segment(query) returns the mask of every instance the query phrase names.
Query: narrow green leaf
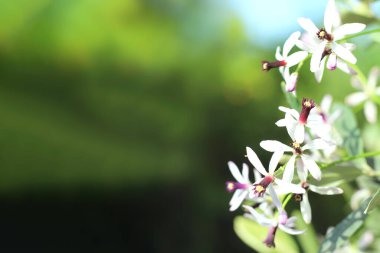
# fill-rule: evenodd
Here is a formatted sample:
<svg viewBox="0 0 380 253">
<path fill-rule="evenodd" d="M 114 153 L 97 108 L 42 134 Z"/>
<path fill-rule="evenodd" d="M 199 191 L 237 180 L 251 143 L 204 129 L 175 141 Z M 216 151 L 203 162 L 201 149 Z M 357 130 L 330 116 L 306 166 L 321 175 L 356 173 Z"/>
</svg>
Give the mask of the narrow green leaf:
<svg viewBox="0 0 380 253">
<path fill-rule="evenodd" d="M 287 101 L 287 102 L 291 108 L 296 110 L 300 112 L 301 106 L 296 96 L 291 92 L 286 91 L 285 84 L 285 82 L 281 82 L 281 87 Z"/>
<path fill-rule="evenodd" d="M 350 238 L 360 227 L 363 224 L 364 220 L 368 215 L 364 212 L 368 205 L 371 199 L 368 199 L 362 203 L 359 208 L 351 213 L 333 229 L 329 232 L 327 234 L 321 245 L 320 250 L 319 248 L 319 253 L 329 253 L 333 252 L 343 246 Z"/>
<path fill-rule="evenodd" d="M 294 240 L 290 235 L 285 233 L 278 229 L 275 238 L 276 248 L 268 248 L 263 242 L 266 237 L 268 230 L 268 228 L 261 226 L 255 222 L 249 219 L 242 216 L 237 216 L 234 220 L 234 229 L 239 238 L 244 242 L 250 247 L 258 252 L 263 253 L 295 253 L 300 252 Z"/>
<path fill-rule="evenodd" d="M 378 189 L 374 194 L 371 199 L 367 207 L 364 212 L 366 213 L 364 214 L 367 214 L 377 206 L 380 204 L 380 189 Z"/>
</svg>

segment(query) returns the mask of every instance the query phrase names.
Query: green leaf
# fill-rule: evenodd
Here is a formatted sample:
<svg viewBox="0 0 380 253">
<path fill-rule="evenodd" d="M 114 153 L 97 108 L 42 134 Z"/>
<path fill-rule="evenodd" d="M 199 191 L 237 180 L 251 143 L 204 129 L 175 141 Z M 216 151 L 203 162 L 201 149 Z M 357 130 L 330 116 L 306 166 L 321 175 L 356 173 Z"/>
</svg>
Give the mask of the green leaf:
<svg viewBox="0 0 380 253">
<path fill-rule="evenodd" d="M 358 126 L 354 115 L 350 108 L 342 104 L 336 103 L 333 107 L 333 111 L 340 111 L 340 116 L 335 120 L 334 125 L 336 129 L 340 135 L 343 141 L 342 145 L 346 151 L 348 155 L 352 156 L 357 155 L 363 153 L 363 144 Z M 365 159 L 361 158 L 356 160 L 352 162 L 359 168 L 363 170 L 368 170 L 369 167 Z"/>
<path fill-rule="evenodd" d="M 362 203 L 359 208 L 351 213 L 333 229 L 329 232 L 327 234 L 321 245 L 320 250 L 319 248 L 319 253 L 329 253 L 333 252 L 343 246 L 350 238 L 360 227 L 363 224 L 364 220 L 368 215 L 364 212 L 368 205 L 371 199 L 368 199 Z"/>
<path fill-rule="evenodd" d="M 288 253 L 290 252 L 295 253 L 300 252 L 294 240 L 290 235 L 285 233 L 278 229 L 275 238 L 276 248 L 268 248 L 263 242 L 266 237 L 268 230 L 268 228 L 260 226 L 259 224 L 249 219 L 242 216 L 237 216 L 234 220 L 234 229 L 239 238 L 244 242 L 250 247 L 255 250 L 261 253 Z"/>
<path fill-rule="evenodd" d="M 281 82 L 281 84 L 282 90 L 288 103 L 291 108 L 296 110 L 299 111 L 301 110 L 301 106 L 296 96 L 291 92 L 286 91 L 285 84 L 285 82 Z"/>
<path fill-rule="evenodd" d="M 371 199 L 367 207 L 364 212 L 366 213 L 364 214 L 367 214 L 377 206 L 380 204 L 380 189 L 378 189 L 374 194 Z"/>
<path fill-rule="evenodd" d="M 292 216 L 295 216 L 299 219 L 297 220 L 301 223 L 299 224 L 304 230 L 305 228 L 305 233 L 301 234 L 296 237 L 300 243 L 303 252 L 312 253 L 318 252 L 319 245 L 319 241 L 318 240 L 317 235 L 312 224 L 306 224 L 303 220 L 301 212 L 299 210 L 295 210 L 292 214 Z"/>
</svg>

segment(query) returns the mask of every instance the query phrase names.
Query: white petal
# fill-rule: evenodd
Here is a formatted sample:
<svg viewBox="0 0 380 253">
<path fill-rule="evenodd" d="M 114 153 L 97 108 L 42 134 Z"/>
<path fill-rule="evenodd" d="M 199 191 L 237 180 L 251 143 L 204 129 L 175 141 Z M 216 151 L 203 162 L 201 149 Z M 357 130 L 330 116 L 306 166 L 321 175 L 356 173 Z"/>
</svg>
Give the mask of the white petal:
<svg viewBox="0 0 380 253">
<path fill-rule="evenodd" d="M 380 70 L 378 67 L 373 67 L 370 72 L 369 76 L 368 77 L 368 86 L 372 88 L 375 88 L 377 83 L 378 78 Z"/>
<path fill-rule="evenodd" d="M 325 141 L 319 138 L 320 139 L 316 139 L 307 144 L 302 147 L 302 150 L 313 149 L 313 150 L 326 149 L 330 147 L 331 145 Z"/>
<path fill-rule="evenodd" d="M 322 55 L 326 46 L 327 42 L 328 41 L 322 41 L 316 48 L 314 52 L 313 53 L 310 64 L 310 71 L 313 72 L 317 71 L 319 69 L 322 57 Z"/>
<path fill-rule="evenodd" d="M 318 69 L 314 72 L 315 77 L 317 81 L 318 82 L 320 83 L 322 79 L 324 71 L 325 65 L 325 64 L 327 57 L 324 57 L 320 63 L 320 65 Z"/>
<path fill-rule="evenodd" d="M 285 127 L 286 125 L 286 120 L 285 119 L 282 119 L 278 120 L 275 124 L 279 127 Z"/>
<path fill-rule="evenodd" d="M 290 114 L 293 118 L 298 120 L 299 116 L 299 113 L 294 109 L 286 108 L 288 107 L 279 106 L 279 110 L 286 113 Z"/>
<path fill-rule="evenodd" d="M 301 155 L 301 157 L 307 170 L 309 171 L 313 178 L 317 179 L 315 180 L 320 180 L 321 178 L 321 171 L 319 167 L 313 159 L 307 155 Z"/>
<path fill-rule="evenodd" d="M 284 171 L 282 180 L 289 183 L 293 180 L 294 172 L 294 166 L 296 157 L 294 154 L 289 160 L 287 163 L 285 168 Z"/>
<path fill-rule="evenodd" d="M 308 53 L 305 51 L 298 51 L 287 57 L 286 62 L 287 64 L 285 65 L 289 68 L 295 65 L 296 65 L 307 57 Z"/>
<path fill-rule="evenodd" d="M 319 30 L 311 20 L 306 18 L 298 18 L 297 20 L 300 26 L 305 30 L 311 34 L 316 34 Z"/>
<path fill-rule="evenodd" d="M 278 141 L 274 140 L 265 140 L 267 141 L 262 141 L 260 142 L 260 146 L 265 150 L 271 152 L 282 151 L 286 151 L 290 152 L 294 150 L 293 149 L 286 145 Z"/>
<path fill-rule="evenodd" d="M 337 67 L 344 72 L 350 75 L 355 75 L 357 74 L 355 70 L 354 70 L 345 62 L 338 58 L 337 61 Z"/>
<path fill-rule="evenodd" d="M 249 183 L 249 169 L 247 164 L 243 163 L 242 170 L 242 175 L 246 183 Z"/>
<path fill-rule="evenodd" d="M 261 174 L 256 170 L 255 169 L 253 170 L 254 176 L 254 182 L 260 181 L 262 178 Z"/>
<path fill-rule="evenodd" d="M 305 182 L 307 179 L 307 172 L 305 167 L 304 166 L 304 162 L 303 164 L 302 159 L 298 159 L 297 162 L 297 167 L 296 165 L 297 171 L 297 173 L 299 178 L 301 182 Z"/>
<path fill-rule="evenodd" d="M 375 123 L 377 120 L 377 108 L 375 104 L 371 101 L 367 101 L 364 105 L 364 113 L 367 120 L 371 123 Z"/>
<path fill-rule="evenodd" d="M 291 228 L 295 226 L 295 221 L 296 223 L 297 218 L 293 216 L 293 217 L 288 218 L 288 219 L 285 225 L 286 226 Z"/>
<path fill-rule="evenodd" d="M 278 197 L 274 189 L 272 184 L 269 184 L 268 186 L 268 190 L 273 202 L 279 211 L 282 210 L 282 206 L 281 202 Z"/>
<path fill-rule="evenodd" d="M 243 205 L 244 208 L 247 209 L 254 218 L 260 225 L 267 224 L 272 224 L 273 222 L 273 220 L 269 219 L 262 214 L 259 213 L 253 208 L 251 206 Z"/>
<path fill-rule="evenodd" d="M 332 27 L 337 14 L 334 0 L 329 0 L 326 7 L 324 17 L 324 27 L 327 33 L 331 33 L 332 31 Z"/>
<path fill-rule="evenodd" d="M 280 61 L 284 60 L 284 58 L 281 54 L 281 50 L 280 47 L 277 47 L 275 55 L 276 60 Z"/>
<path fill-rule="evenodd" d="M 229 168 L 231 173 L 236 180 L 240 183 L 246 183 L 245 179 L 244 178 L 240 172 L 237 166 L 234 162 L 230 161 L 228 162 L 228 166 Z"/>
<path fill-rule="evenodd" d="M 332 44 L 331 42 L 331 47 L 334 53 L 338 56 L 344 60 L 345 60 L 353 64 L 355 64 L 357 60 L 356 58 L 349 50 L 335 42 L 333 42 Z"/>
<path fill-rule="evenodd" d="M 267 175 L 268 173 L 263 166 L 261 162 L 254 151 L 251 148 L 247 147 L 246 148 L 247 156 L 249 160 L 256 169 L 263 175 Z"/>
<path fill-rule="evenodd" d="M 304 194 L 303 197 L 302 201 L 301 201 L 300 206 L 301 212 L 304 220 L 308 225 L 311 221 L 312 217 L 310 204 L 308 199 L 308 195 L 306 194 Z"/>
<path fill-rule="evenodd" d="M 345 103 L 351 106 L 355 106 L 361 103 L 365 100 L 367 99 L 367 95 L 363 92 L 356 92 L 349 95 L 345 98 Z"/>
<path fill-rule="evenodd" d="M 323 112 L 325 113 L 329 112 L 332 102 L 332 96 L 328 94 L 324 96 L 321 102 L 321 105 L 320 105 Z"/>
<path fill-rule="evenodd" d="M 237 189 L 233 194 L 233 195 L 229 203 L 230 206 L 233 205 L 234 201 L 235 203 L 236 201 L 239 197 L 245 190 L 241 189 Z"/>
<path fill-rule="evenodd" d="M 289 234 L 293 235 L 297 235 L 301 234 L 305 232 L 304 230 L 300 231 L 302 230 L 296 230 L 285 226 L 281 224 L 279 224 L 279 228 L 283 231 Z"/>
<path fill-rule="evenodd" d="M 327 66 L 327 69 L 331 70 L 335 70 L 337 67 L 337 55 L 334 53 L 332 53 L 328 58 L 326 68 Z"/>
<path fill-rule="evenodd" d="M 342 194 L 343 192 L 344 191 L 340 188 L 331 186 L 320 187 L 312 185 L 310 185 L 309 188 L 311 191 L 324 195 L 331 195 Z"/>
<path fill-rule="evenodd" d="M 297 32 L 292 33 L 289 37 L 285 42 L 283 49 L 283 56 L 285 56 L 286 57 L 290 51 L 294 46 L 299 37 L 300 37 L 301 33 L 297 31 Z"/>
<path fill-rule="evenodd" d="M 229 204 L 231 204 L 231 205 L 229 210 L 231 211 L 235 211 L 241 204 L 247 196 L 248 195 L 248 191 L 244 190 L 245 191 L 242 191 L 240 195 L 239 195 L 235 198 L 233 198 L 233 202 Z"/>
<path fill-rule="evenodd" d="M 275 178 L 275 183 L 280 187 L 280 191 L 284 193 L 294 193 L 301 194 L 305 193 L 305 189 L 304 189 L 299 185 L 294 184 L 285 182 L 285 181 Z"/>
<path fill-rule="evenodd" d="M 347 35 L 350 34 L 354 34 L 360 32 L 365 29 L 366 25 L 365 24 L 357 23 L 348 23 L 338 27 L 334 30 L 333 37 L 334 35 L 334 40 L 339 40 L 343 38 Z"/>
<path fill-rule="evenodd" d="M 292 73 L 286 80 L 286 89 L 288 92 L 292 92 L 295 91 L 296 88 L 296 84 L 298 79 L 298 73 Z"/>
<path fill-rule="evenodd" d="M 299 143 L 303 143 L 305 134 L 305 128 L 303 124 L 297 124 L 295 127 L 294 135 L 295 141 Z"/>
<path fill-rule="evenodd" d="M 273 175 L 273 174 L 277 167 L 279 162 L 282 157 L 284 152 L 281 150 L 282 151 L 274 152 L 273 154 L 270 161 L 269 166 L 269 174 Z"/>
</svg>

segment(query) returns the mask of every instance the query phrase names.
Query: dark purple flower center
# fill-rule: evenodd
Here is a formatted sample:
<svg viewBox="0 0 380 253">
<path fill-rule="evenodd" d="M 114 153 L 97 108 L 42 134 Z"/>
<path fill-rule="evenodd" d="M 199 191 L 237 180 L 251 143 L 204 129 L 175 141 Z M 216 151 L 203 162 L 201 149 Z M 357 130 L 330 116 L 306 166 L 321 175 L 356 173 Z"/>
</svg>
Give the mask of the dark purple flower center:
<svg viewBox="0 0 380 253">
<path fill-rule="evenodd" d="M 327 31 L 323 28 L 321 28 L 316 34 L 319 39 L 322 40 L 327 40 L 329 42 L 333 41 L 333 35 L 326 32 Z"/>
<path fill-rule="evenodd" d="M 267 175 L 258 183 L 253 185 L 253 190 L 256 196 L 261 197 L 265 194 L 266 190 L 266 189 L 270 183 L 272 183 L 274 180 L 273 176 Z"/>
<path fill-rule="evenodd" d="M 306 124 L 307 122 L 307 120 L 311 110 L 312 109 L 315 107 L 315 104 L 313 100 L 312 99 L 304 98 L 303 97 L 302 104 L 302 109 L 300 114 L 299 121 L 302 124 Z"/>
</svg>

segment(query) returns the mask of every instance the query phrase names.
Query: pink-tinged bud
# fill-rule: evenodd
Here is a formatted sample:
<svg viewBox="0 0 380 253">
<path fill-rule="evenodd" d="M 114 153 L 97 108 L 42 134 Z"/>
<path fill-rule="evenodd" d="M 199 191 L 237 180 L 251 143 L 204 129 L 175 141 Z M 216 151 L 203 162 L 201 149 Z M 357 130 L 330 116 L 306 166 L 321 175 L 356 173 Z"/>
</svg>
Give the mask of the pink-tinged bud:
<svg viewBox="0 0 380 253">
<path fill-rule="evenodd" d="M 300 114 L 299 121 L 302 124 L 306 124 L 307 122 L 308 117 L 310 113 L 311 109 L 315 107 L 315 104 L 313 100 L 311 99 L 303 98 L 302 103 L 302 110 Z"/>
<path fill-rule="evenodd" d="M 255 195 L 259 197 L 261 197 L 265 194 L 267 186 L 274 181 L 274 177 L 268 175 L 264 177 L 258 184 L 254 184 L 253 190 Z"/>
<path fill-rule="evenodd" d="M 266 61 L 262 61 L 262 70 L 264 71 L 268 71 L 273 68 L 277 68 L 282 66 L 286 66 L 286 61 L 282 60 L 284 61 L 276 61 L 272 62 Z"/>
<path fill-rule="evenodd" d="M 288 219 L 288 217 L 286 211 L 281 211 L 278 217 L 278 220 L 279 224 L 285 225 Z"/>
<path fill-rule="evenodd" d="M 274 243 L 275 235 L 277 230 L 277 226 L 273 227 L 274 226 L 271 226 L 268 231 L 267 237 L 266 238 L 263 242 L 267 247 L 272 248 L 270 247 L 275 247 L 275 241 Z"/>
<path fill-rule="evenodd" d="M 327 69 L 331 70 L 335 70 L 337 66 L 337 55 L 333 53 L 329 56 L 327 63 L 326 68 L 327 66 Z"/>
<path fill-rule="evenodd" d="M 232 192 L 233 192 L 238 189 L 244 189 L 242 190 L 248 189 L 250 185 L 249 184 L 245 184 L 231 181 L 227 181 L 226 183 L 226 187 L 227 191 Z"/>
<path fill-rule="evenodd" d="M 296 85 L 298 78 L 298 73 L 296 72 L 294 73 L 292 73 L 286 83 L 286 89 L 288 92 L 292 92 L 296 89 Z"/>
</svg>

